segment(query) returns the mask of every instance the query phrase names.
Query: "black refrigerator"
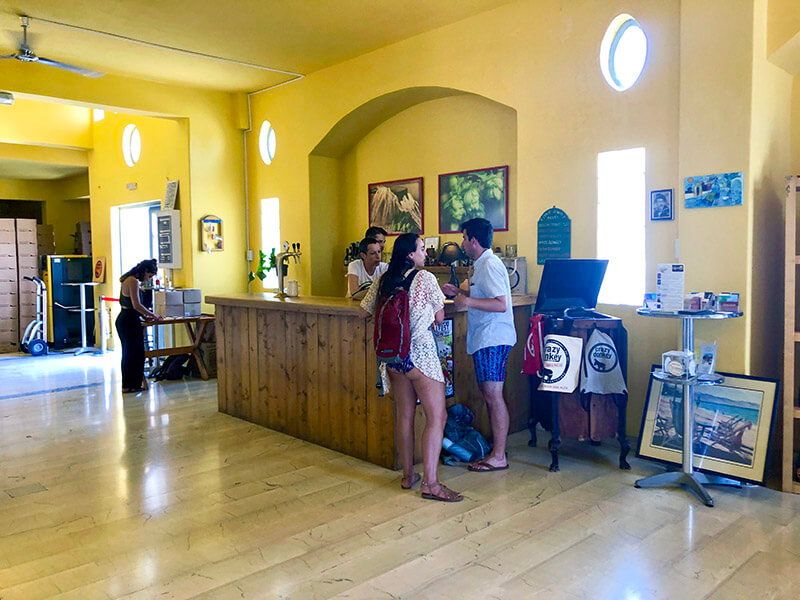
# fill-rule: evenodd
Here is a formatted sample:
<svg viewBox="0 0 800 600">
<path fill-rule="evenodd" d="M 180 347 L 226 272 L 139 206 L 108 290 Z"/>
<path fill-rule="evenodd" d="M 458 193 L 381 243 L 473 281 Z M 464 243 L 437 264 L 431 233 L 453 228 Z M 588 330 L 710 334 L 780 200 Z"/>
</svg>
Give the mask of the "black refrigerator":
<svg viewBox="0 0 800 600">
<path fill-rule="evenodd" d="M 81 329 L 80 296 L 82 287 L 63 284 L 72 283 L 91 282 L 93 277 L 91 257 L 74 255 L 47 255 L 45 259 L 45 281 L 47 286 L 49 321 L 48 341 L 51 348 L 60 349 L 81 346 Z M 92 346 L 95 340 L 94 331 L 95 327 L 93 287 L 89 287 L 86 291 L 86 312 L 83 316 L 86 322 L 87 345 Z"/>
</svg>

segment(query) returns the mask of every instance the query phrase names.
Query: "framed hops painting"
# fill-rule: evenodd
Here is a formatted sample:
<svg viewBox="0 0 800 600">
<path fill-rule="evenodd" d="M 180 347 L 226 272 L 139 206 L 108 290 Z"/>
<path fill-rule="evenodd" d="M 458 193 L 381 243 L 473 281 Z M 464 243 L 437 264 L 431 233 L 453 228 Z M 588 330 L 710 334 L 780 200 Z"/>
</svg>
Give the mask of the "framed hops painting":
<svg viewBox="0 0 800 600">
<path fill-rule="evenodd" d="M 508 165 L 490 168 L 450 173 L 439 175 L 439 233 L 460 233 L 460 224 L 472 218 L 485 218 L 491 222 L 495 231 L 508 231 Z"/>
</svg>

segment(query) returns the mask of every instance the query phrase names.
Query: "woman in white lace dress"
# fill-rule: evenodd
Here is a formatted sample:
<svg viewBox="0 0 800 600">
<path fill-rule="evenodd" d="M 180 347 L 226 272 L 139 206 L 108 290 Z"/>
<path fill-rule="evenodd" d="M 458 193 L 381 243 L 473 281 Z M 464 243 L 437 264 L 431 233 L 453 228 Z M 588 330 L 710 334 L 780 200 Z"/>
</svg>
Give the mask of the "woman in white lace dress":
<svg viewBox="0 0 800 600">
<path fill-rule="evenodd" d="M 401 364 L 389 365 L 386 369 L 396 403 L 398 437 L 403 473 L 401 484 L 402 489 L 411 489 L 421 477 L 413 470 L 414 432 L 414 418 L 416 399 L 420 400 L 427 419 L 423 435 L 423 476 L 421 484 L 422 498 L 451 502 L 463 500 L 461 494 L 451 490 L 438 481 L 438 466 L 446 417 L 444 379 L 432 329 L 434 322 L 441 323 L 444 317 L 444 296 L 434 276 L 429 271 L 416 271 L 409 287 L 409 299 L 411 338 L 409 355 Z M 402 234 L 395 242 L 387 271 L 370 288 L 361 304 L 362 308 L 373 315 L 379 304 L 416 269 L 424 265 L 426 255 L 422 239 L 416 234 Z"/>
</svg>

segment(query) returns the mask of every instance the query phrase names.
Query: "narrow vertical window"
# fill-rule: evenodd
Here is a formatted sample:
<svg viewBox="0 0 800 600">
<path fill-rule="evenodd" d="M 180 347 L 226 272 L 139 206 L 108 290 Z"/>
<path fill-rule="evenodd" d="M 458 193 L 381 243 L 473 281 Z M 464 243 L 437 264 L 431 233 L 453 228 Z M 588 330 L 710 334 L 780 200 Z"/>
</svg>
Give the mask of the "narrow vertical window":
<svg viewBox="0 0 800 600">
<path fill-rule="evenodd" d="M 605 304 L 641 305 L 645 288 L 646 267 L 645 248 L 646 185 L 645 180 L 646 156 L 644 147 L 624 150 L 598 153 L 597 258 L 610 260 L 598 301 Z"/>
<path fill-rule="evenodd" d="M 280 252 L 281 237 L 280 234 L 280 221 L 279 198 L 275 197 L 271 198 L 266 198 L 261 200 L 261 249 L 268 257 L 274 248 L 276 254 Z M 263 281 L 263 288 L 276 289 L 278 286 L 278 279 L 277 274 L 274 269 L 267 273 L 266 277 Z"/>
</svg>

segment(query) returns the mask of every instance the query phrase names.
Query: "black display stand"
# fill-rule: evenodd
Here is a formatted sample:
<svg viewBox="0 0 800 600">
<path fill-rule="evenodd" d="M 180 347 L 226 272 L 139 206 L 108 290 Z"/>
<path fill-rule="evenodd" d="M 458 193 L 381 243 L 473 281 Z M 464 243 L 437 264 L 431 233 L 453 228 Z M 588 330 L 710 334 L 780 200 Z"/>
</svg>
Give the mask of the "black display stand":
<svg viewBox="0 0 800 600">
<path fill-rule="evenodd" d="M 551 439 L 548 443 L 552 461 L 548 470 L 555 472 L 560 470 L 558 454 L 563 434 L 571 438 L 588 440 L 595 445 L 599 445 L 602 438 L 616 437 L 620 443 L 619 468 L 626 470 L 631 469 L 626 459 L 631 447 L 626 437 L 626 426 L 627 394 L 581 394 L 579 388 L 569 394 L 539 391 L 540 378 L 534 375 L 531 377 L 531 414 L 528 425 L 531 436 L 528 446 L 535 447 L 537 443 L 536 424 L 551 432 Z M 549 317 L 544 320 L 543 335 L 556 334 L 582 338 L 585 347 L 592 332 L 596 327 L 611 337 L 616 347 L 623 376 L 627 380 L 627 332 L 618 318 L 595 313 L 596 318 L 575 318 Z M 615 427 L 611 426 L 611 419 L 615 420 Z"/>
</svg>

